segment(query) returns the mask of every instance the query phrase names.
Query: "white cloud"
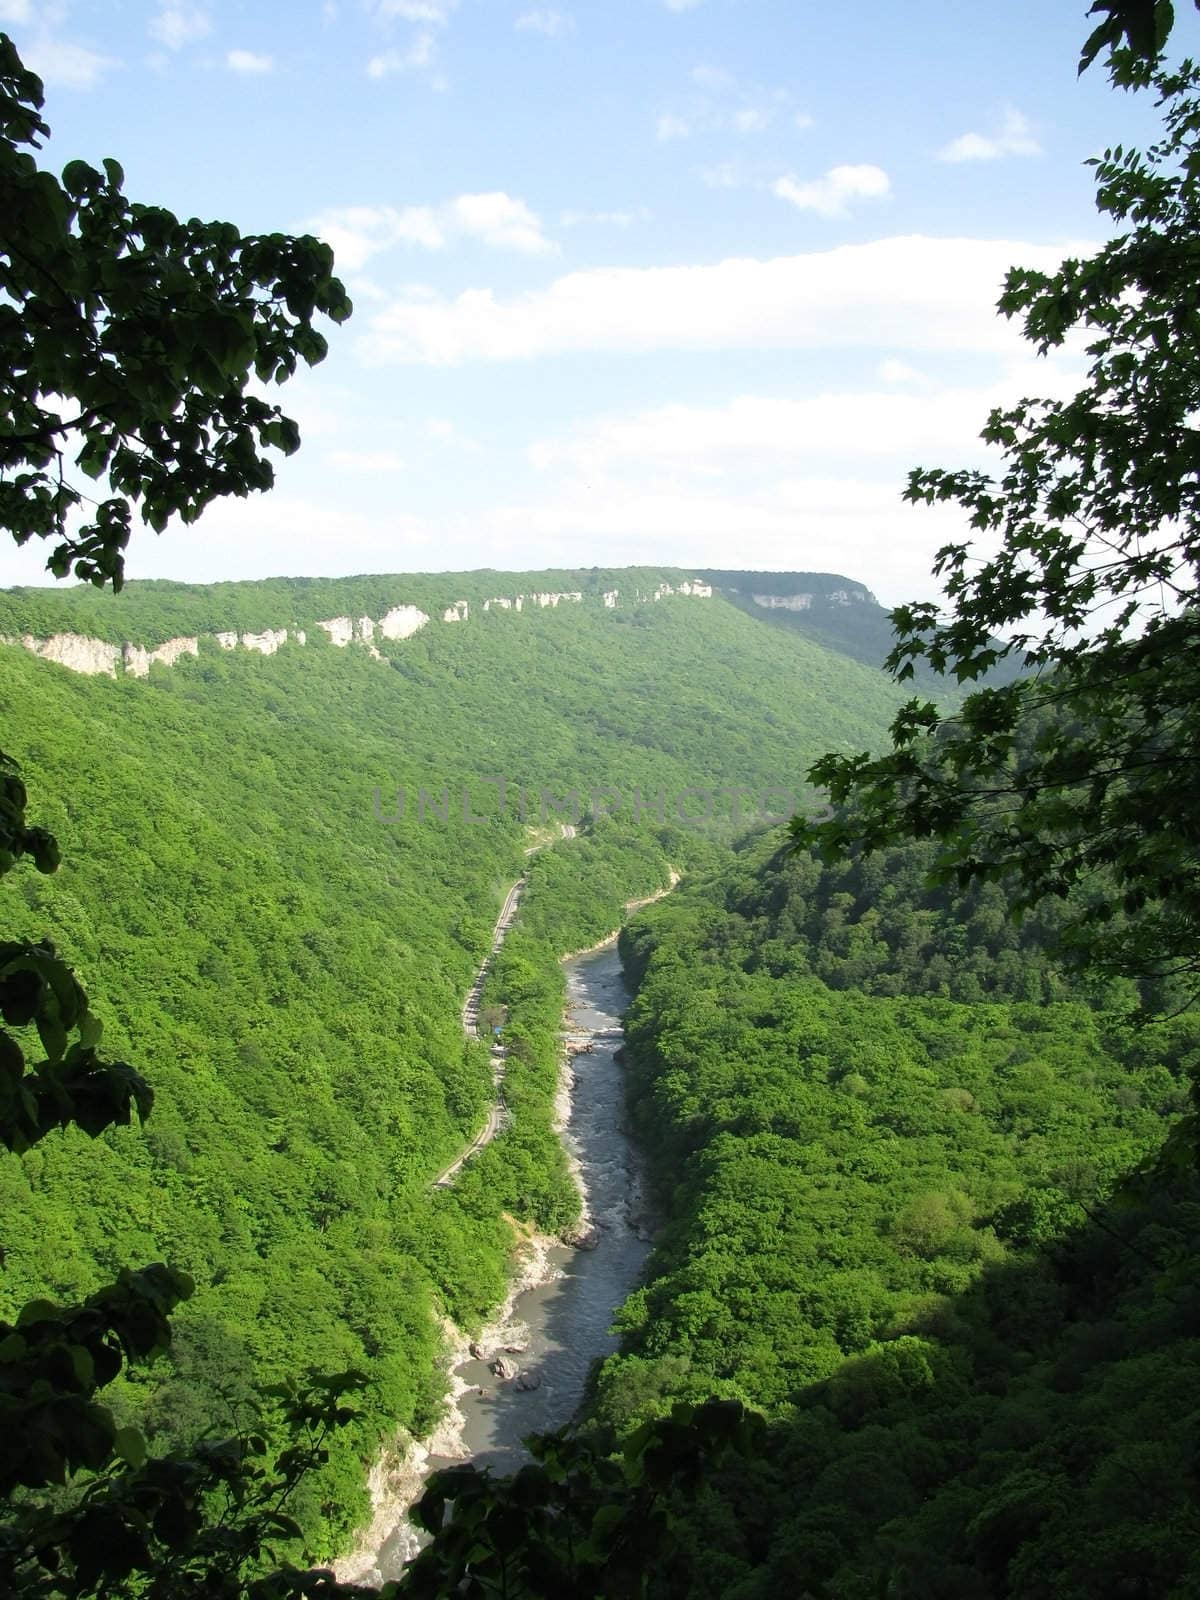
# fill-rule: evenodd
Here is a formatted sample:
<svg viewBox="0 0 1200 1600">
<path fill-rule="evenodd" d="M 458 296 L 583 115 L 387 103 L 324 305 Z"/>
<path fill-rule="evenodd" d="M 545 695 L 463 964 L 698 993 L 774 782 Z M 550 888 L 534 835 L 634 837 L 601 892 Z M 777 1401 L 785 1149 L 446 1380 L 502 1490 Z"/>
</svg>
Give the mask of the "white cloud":
<svg viewBox="0 0 1200 1600">
<path fill-rule="evenodd" d="M 457 0 L 379 0 L 377 15 L 383 19 L 398 18 L 406 21 L 436 26 L 445 26 L 457 4 Z"/>
<path fill-rule="evenodd" d="M 435 542 L 436 529 L 426 521 L 389 508 L 385 516 L 377 502 L 378 484 L 373 484 L 369 503 L 360 507 L 343 504 L 344 484 L 326 501 L 278 488 L 270 495 L 221 500 L 212 505 L 194 528 L 172 527 L 170 539 L 134 541 L 129 566 L 131 576 L 162 576 L 184 581 L 213 581 L 219 577 L 262 578 L 287 572 L 302 576 L 331 572 L 331 552 L 337 552 L 333 565 L 343 572 L 386 572 L 430 570 L 442 554 Z"/>
<path fill-rule="evenodd" d="M 309 220 L 306 226 L 333 247 L 339 269 L 352 272 L 361 268 L 371 256 L 403 242 L 419 244 L 429 249 L 440 249 L 445 243 L 444 232 L 430 207 L 408 207 L 401 210 L 390 207 L 347 207 L 331 211 Z"/>
<path fill-rule="evenodd" d="M 386 303 L 390 297 L 389 292 L 376 282 L 360 273 L 341 266 L 339 270 L 343 281 L 353 301 L 356 305 L 364 301 L 370 301 L 379 304 Z"/>
<path fill-rule="evenodd" d="M 331 244 L 340 270 L 358 272 L 371 257 L 400 244 L 417 245 L 429 250 L 441 250 L 454 238 L 473 238 L 494 248 L 526 254 L 547 254 L 557 247 L 544 235 L 539 217 L 522 201 L 502 192 L 462 195 L 440 206 L 380 207 L 349 207 L 332 210 L 309 220 L 306 226 Z"/>
<path fill-rule="evenodd" d="M 567 209 L 561 212 L 559 216 L 560 227 L 569 228 L 585 225 L 612 226 L 628 229 L 634 222 L 649 220 L 650 210 L 643 206 L 634 211 L 609 210 L 587 211 Z"/>
<path fill-rule="evenodd" d="M 461 195 L 445 208 L 450 226 L 466 236 L 476 238 L 495 248 L 511 250 L 526 254 L 543 254 L 553 252 L 556 247 L 543 233 L 539 219 L 524 202 L 501 191 Z"/>
<path fill-rule="evenodd" d="M 702 0 L 664 0 L 667 9 L 676 13 L 681 13 L 694 8 L 700 4 Z"/>
<path fill-rule="evenodd" d="M 878 375 L 883 382 L 894 385 L 905 384 L 909 385 L 926 386 L 930 381 L 923 373 L 909 364 L 890 357 L 879 364 Z"/>
<path fill-rule="evenodd" d="M 520 14 L 515 20 L 514 27 L 519 31 L 538 32 L 551 38 L 571 30 L 574 20 L 568 15 L 549 8 L 538 8 Z"/>
<path fill-rule="evenodd" d="M 1032 391 L 1064 399 L 1076 391 L 1084 364 L 1059 357 L 1036 363 L 1022 351 L 991 380 L 969 386 L 933 384 L 925 395 L 878 390 L 817 392 L 797 397 L 743 395 L 716 406 L 674 405 L 592 419 L 561 437 L 540 440 L 525 452 L 546 487 L 522 506 L 505 508 L 491 517 L 522 541 L 553 529 L 565 540 L 586 544 L 594 561 L 623 559 L 643 562 L 651 548 L 657 560 L 701 564 L 823 569 L 854 574 L 896 601 L 931 592 L 932 555 L 940 544 L 967 531 L 957 507 L 906 509 L 899 496 L 913 460 L 957 466 L 989 462 L 977 435 L 990 409 Z"/>
<path fill-rule="evenodd" d="M 335 470 L 357 473 L 381 474 L 405 471 L 405 463 L 391 450 L 368 450 L 336 449 L 326 453 L 325 460 Z"/>
<path fill-rule="evenodd" d="M 771 120 L 771 113 L 762 106 L 746 106 L 734 112 L 729 120 L 735 132 L 746 133 L 765 131 Z"/>
<path fill-rule="evenodd" d="M 656 136 L 658 140 L 664 142 L 676 139 L 684 139 L 690 136 L 692 126 L 685 119 L 675 114 L 666 113 L 659 115 L 656 121 Z"/>
<path fill-rule="evenodd" d="M 434 51 L 434 40 L 431 31 L 425 30 L 417 34 L 408 48 L 392 48 L 372 56 L 368 61 L 366 70 L 369 77 L 377 81 L 394 73 L 420 69 L 430 65 Z"/>
<path fill-rule="evenodd" d="M 206 36 L 211 30 L 210 16 L 202 9 L 184 4 L 165 4 L 148 25 L 151 36 L 167 49 L 175 51 Z"/>
<path fill-rule="evenodd" d="M 229 69 L 240 74 L 261 75 L 272 73 L 274 66 L 274 59 L 268 54 L 261 54 L 242 49 L 231 49 L 226 56 L 226 64 Z"/>
<path fill-rule="evenodd" d="M 793 466 L 810 457 L 825 470 L 837 456 L 865 463 L 882 457 L 908 461 L 918 451 L 978 452 L 978 433 L 993 406 L 1014 400 L 1036 380 L 1039 393 L 1067 397 L 1075 392 L 1080 374 L 1070 362 L 1040 363 L 1035 376 L 1027 363 L 1013 363 L 994 383 L 972 386 L 944 386 L 929 395 L 878 391 L 817 393 L 798 398 L 740 396 L 716 408 L 676 403 L 652 410 L 593 420 L 565 438 L 536 441 L 526 453 L 538 471 L 567 467 L 593 480 L 617 468 L 646 471 L 651 477 L 683 469 L 710 477 L 753 471 L 757 477 L 772 462 Z"/>
<path fill-rule="evenodd" d="M 47 86 L 77 89 L 90 89 L 109 71 L 120 64 L 116 59 L 82 45 L 46 35 L 42 35 L 24 46 L 22 53 L 27 65 L 43 79 Z"/>
<path fill-rule="evenodd" d="M 659 139 L 685 138 L 700 132 L 731 132 L 742 136 L 764 132 L 791 103 L 791 94 L 784 89 L 743 88 L 727 69 L 702 63 L 690 71 L 690 79 L 695 88 L 681 104 L 657 117 L 656 132 Z"/>
<path fill-rule="evenodd" d="M 828 219 L 846 216 L 852 201 L 883 198 L 889 193 L 890 185 L 886 171 L 872 164 L 834 166 L 820 179 L 801 182 L 790 176 L 781 177 L 772 186 L 772 193 L 801 209 L 814 211 Z"/>
<path fill-rule="evenodd" d="M 25 23 L 31 20 L 31 9 L 30 0 L 0 0 L 0 22 L 15 23 Z"/>
<path fill-rule="evenodd" d="M 733 162 L 724 162 L 702 170 L 701 179 L 708 188 L 729 189 L 743 186 L 747 181 L 738 165 Z"/>
<path fill-rule="evenodd" d="M 362 350 L 368 361 L 450 365 L 473 360 L 519 360 L 581 350 L 633 352 L 676 349 L 829 348 L 841 346 L 901 350 L 1011 350 L 1021 339 L 993 310 L 1007 269 L 1014 263 L 1054 271 L 1065 254 L 1087 254 L 1091 247 L 1081 242 L 1047 246 L 1001 240 L 939 239 L 915 235 L 773 259 L 735 258 L 708 265 L 649 268 L 602 268 L 568 274 L 544 288 L 501 300 L 487 288 L 472 288 L 452 298 L 429 292 L 402 294 L 374 317 Z"/>
<path fill-rule="evenodd" d="M 615 566 L 645 563 L 649 550 L 663 564 L 841 572 L 866 581 L 886 605 L 932 594 L 930 571 L 935 550 L 961 532 L 961 522 L 948 507 L 910 507 L 900 501 L 903 478 L 881 483 L 823 475 L 811 477 L 787 476 L 724 493 L 687 481 L 648 486 L 605 485 L 497 507 L 471 520 L 469 548 L 461 559 L 483 565 L 490 541 L 494 564 L 503 565 L 519 549 L 523 561 L 561 566 L 582 548 L 590 560 Z M 439 552 L 461 548 L 467 538 L 453 527 L 438 542 Z"/>
<path fill-rule="evenodd" d="M 953 140 L 938 152 L 938 159 L 947 162 L 990 161 L 1013 155 L 1036 155 L 1042 151 L 1024 115 L 1013 107 L 1006 107 L 1003 112 L 999 127 L 990 135 L 969 132 Z"/>
</svg>

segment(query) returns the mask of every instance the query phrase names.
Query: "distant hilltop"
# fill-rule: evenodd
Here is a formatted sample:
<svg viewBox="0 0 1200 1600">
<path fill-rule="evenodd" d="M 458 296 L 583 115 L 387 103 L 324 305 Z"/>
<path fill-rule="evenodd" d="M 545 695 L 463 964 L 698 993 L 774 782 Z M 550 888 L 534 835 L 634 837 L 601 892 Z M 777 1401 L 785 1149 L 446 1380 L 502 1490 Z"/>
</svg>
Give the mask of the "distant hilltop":
<svg viewBox="0 0 1200 1600">
<path fill-rule="evenodd" d="M 205 639 L 224 649 L 272 655 L 285 643 L 303 644 L 322 637 L 338 648 L 357 647 L 376 659 L 386 659 L 379 646 L 405 640 L 432 624 L 469 624 L 483 617 L 536 613 L 578 606 L 619 615 L 671 598 L 721 600 L 768 624 L 799 631 L 819 643 L 878 667 L 891 644 L 888 615 L 867 588 L 844 574 L 631 567 L 373 575 L 344 578 L 281 578 L 196 585 L 159 580 L 132 580 L 118 596 L 83 585 L 0 589 L 0 639 L 80 673 L 145 678 L 152 667 L 198 656 Z"/>
<path fill-rule="evenodd" d="M 255 632 L 219 630 L 210 634 L 180 635 L 151 648 L 127 641 L 119 644 L 72 632 L 60 632 L 41 639 L 30 633 L 0 636 L 0 642 L 19 645 L 41 657 L 83 674 L 117 676 L 119 672 L 146 678 L 152 665 L 172 665 L 185 656 L 199 656 L 200 638 L 209 637 L 222 649 L 244 648 L 269 657 L 290 640 L 304 646 L 308 639 L 307 629 L 282 627 Z M 325 631 L 331 643 L 339 648 L 361 643 L 376 660 L 385 660 L 375 641 L 400 641 L 413 635 L 432 621 L 431 615 L 414 604 L 403 603 L 390 608 L 381 618 L 340 616 L 317 620 L 315 626 Z M 529 611 L 585 602 L 583 590 L 543 591 L 484 598 L 481 610 Z M 714 586 L 698 579 L 687 579 L 676 585 L 661 581 L 650 592 L 632 591 L 634 604 L 654 603 L 673 595 L 712 599 Z M 470 600 L 455 600 L 440 611 L 441 623 L 467 622 L 470 617 Z M 616 609 L 621 601 L 619 589 L 601 590 L 600 599 L 604 609 Z"/>
<path fill-rule="evenodd" d="M 752 592 L 750 597 L 757 606 L 767 609 L 781 609 L 794 612 L 811 611 L 815 597 L 812 592 L 800 592 L 787 594 Z M 852 589 L 840 589 L 829 591 L 823 598 L 827 604 L 844 606 L 874 603 L 874 598 L 866 588 L 857 587 Z"/>
</svg>

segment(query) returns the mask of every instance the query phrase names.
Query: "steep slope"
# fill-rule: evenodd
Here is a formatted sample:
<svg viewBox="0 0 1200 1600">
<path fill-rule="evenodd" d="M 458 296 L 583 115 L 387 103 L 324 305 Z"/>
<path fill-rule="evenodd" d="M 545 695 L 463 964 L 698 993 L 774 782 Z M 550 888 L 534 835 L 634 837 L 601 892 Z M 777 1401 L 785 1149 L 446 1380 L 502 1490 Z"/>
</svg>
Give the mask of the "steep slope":
<svg viewBox="0 0 1200 1600">
<path fill-rule="evenodd" d="M 1197 1174 L 1182 1161 L 1113 1200 L 1114 1185 L 1140 1162 L 1155 1159 L 1175 1118 L 1187 1111 L 1200 1059 L 1200 1022 L 1193 1014 L 1146 1024 L 1125 986 L 1083 990 L 1047 958 L 1045 924 L 1013 925 L 995 886 L 961 895 L 926 890 L 920 850 L 828 869 L 756 843 L 740 859 L 642 915 L 621 941 L 639 990 L 628 1024 L 633 1112 L 662 1184 L 668 1223 L 652 1260 L 650 1282 L 623 1309 L 624 1349 L 597 1378 L 594 1413 L 621 1429 L 713 1394 L 764 1410 L 772 1425 L 754 1460 L 726 1468 L 675 1502 L 687 1556 L 653 1572 L 650 1594 L 759 1600 L 772 1595 L 1049 1597 L 1195 1593 L 1195 1376 L 1197 1360 Z"/>
<path fill-rule="evenodd" d="M 616 923 L 621 900 L 664 883 L 668 860 L 702 861 L 735 829 L 725 800 L 711 829 L 682 829 L 671 815 L 683 791 L 746 785 L 751 812 L 769 789 L 797 789 L 806 762 L 829 745 L 876 742 L 898 696 L 876 673 L 751 621 L 727 605 L 687 597 L 612 609 L 597 604 L 472 614 L 470 626 L 427 626 L 408 639 L 378 642 L 385 659 L 317 637 L 261 657 L 200 639 L 197 655 L 137 677 L 81 677 L 16 647 L 0 647 L 0 694 L 9 752 L 22 762 L 36 817 L 57 832 L 66 860 L 53 879 L 22 878 L 4 913 L 4 932 L 49 934 L 82 974 L 113 1050 L 142 1066 L 159 1093 L 148 1130 L 120 1130 L 91 1143 L 74 1134 L 0 1166 L 8 1308 L 37 1293 L 83 1295 L 121 1263 L 170 1258 L 198 1279 L 169 1367 L 125 1387 L 121 1399 L 163 1443 L 191 1436 L 264 1383 L 306 1367 L 362 1367 L 372 1379 L 365 1413 L 301 1508 L 320 1545 L 330 1550 L 359 1513 L 363 1457 L 395 1423 L 423 1431 L 438 1404 L 436 1309 L 470 1322 L 499 1296 L 512 1231 L 502 1212 L 552 1227 L 570 1219 L 572 1196 L 548 1122 L 557 1014 L 551 956 Z M 481 1125 L 492 1078 L 485 1048 L 463 1040 L 457 1015 L 504 893 L 542 821 L 541 790 L 557 800 L 600 787 L 622 793 L 615 816 L 534 862 L 529 927 L 513 944 L 507 973 L 537 1035 L 512 1089 L 517 1118 L 447 1193 L 430 1193 L 429 1182 Z M 138 588 L 164 615 L 113 627 L 88 593 L 49 596 L 49 622 L 150 645 L 205 623 L 263 629 L 335 612 L 377 614 L 414 593 L 404 578 L 279 614 L 277 585 L 238 585 L 233 608 L 202 613 L 195 592 L 157 585 Z M 466 579 L 429 579 L 453 597 Z M 537 575 L 565 589 L 570 575 Z"/>
<path fill-rule="evenodd" d="M 730 602 L 764 623 L 793 630 L 813 641 L 875 668 L 881 666 L 893 643 L 889 612 L 862 583 L 838 574 L 720 569 L 700 569 L 698 575 Z"/>
</svg>

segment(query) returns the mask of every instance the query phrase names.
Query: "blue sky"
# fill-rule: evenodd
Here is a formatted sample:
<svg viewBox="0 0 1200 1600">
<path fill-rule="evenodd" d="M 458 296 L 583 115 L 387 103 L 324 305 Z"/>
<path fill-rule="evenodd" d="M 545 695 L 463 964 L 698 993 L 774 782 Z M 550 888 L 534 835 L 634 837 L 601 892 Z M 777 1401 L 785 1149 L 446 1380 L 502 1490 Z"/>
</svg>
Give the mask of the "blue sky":
<svg viewBox="0 0 1200 1600">
<path fill-rule="evenodd" d="M 957 531 L 953 513 L 906 509 L 899 497 L 909 465 L 966 465 L 989 405 L 1018 394 L 1069 391 L 1078 358 L 1039 362 L 992 310 L 1006 265 L 1048 266 L 1102 238 L 1085 159 L 1111 142 L 1146 142 L 1155 127 L 1151 103 L 1113 92 L 1098 67 L 1076 79 L 1086 0 L 858 0 L 841 8 L 812 0 L 245 0 L 0 0 L 0 22 L 47 85 L 48 163 L 116 155 L 133 197 L 257 230 L 317 231 L 333 243 L 356 309 L 324 364 L 279 392 L 305 439 L 269 497 L 213 508 L 197 526 L 135 535 L 129 573 L 200 581 L 277 574 L 653 563 L 846 571 L 891 604 L 932 593 L 931 553 Z M 36 553 L 2 552 L 0 582 L 42 581 Z M 1196 19 L 1181 7 L 1180 45 L 1195 50 Z"/>
</svg>

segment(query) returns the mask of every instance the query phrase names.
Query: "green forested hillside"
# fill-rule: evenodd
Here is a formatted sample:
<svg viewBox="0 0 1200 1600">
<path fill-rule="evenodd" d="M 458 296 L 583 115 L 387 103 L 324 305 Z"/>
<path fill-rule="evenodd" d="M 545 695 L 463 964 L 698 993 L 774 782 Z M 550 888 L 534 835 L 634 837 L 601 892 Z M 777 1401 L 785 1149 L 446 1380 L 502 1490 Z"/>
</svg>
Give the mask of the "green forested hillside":
<svg viewBox="0 0 1200 1600">
<path fill-rule="evenodd" d="M 466 599 L 475 618 L 486 599 L 540 593 L 580 592 L 586 605 L 600 605 L 603 593 L 617 590 L 623 611 L 649 599 L 661 585 L 675 586 L 695 576 L 691 571 L 669 567 L 597 568 L 514 572 L 483 569 L 459 573 L 412 573 L 336 578 L 284 578 L 199 585 L 156 580 L 130 580 L 116 596 L 86 584 L 49 588 L 15 588 L 0 592 L 0 634 L 46 636 L 58 631 L 72 631 L 118 643 L 129 641 L 151 647 L 173 636 L 284 627 L 310 629 L 320 620 L 340 616 L 380 618 L 392 606 L 412 603 L 436 618 L 453 603 Z"/>
<path fill-rule="evenodd" d="M 569 1219 L 573 1200 L 549 1119 L 562 991 L 555 956 L 616 924 L 623 899 L 658 888 L 668 867 L 711 858 L 714 838 L 670 824 L 671 799 L 686 787 L 793 785 L 818 749 L 878 739 L 898 695 L 875 673 L 754 623 L 721 602 L 668 600 L 627 613 L 584 607 L 429 628 L 374 662 L 360 649 L 288 645 L 270 659 L 204 644 L 200 658 L 153 670 L 149 680 L 82 678 L 13 647 L 0 648 L 0 690 L 8 752 L 21 762 L 34 816 L 55 831 L 66 859 L 55 877 L 13 876 L 3 931 L 48 935 L 77 969 L 106 1028 L 105 1047 L 141 1066 L 158 1093 L 150 1124 L 88 1140 L 74 1131 L 0 1164 L 6 1307 L 40 1294 L 82 1296 L 123 1264 L 166 1259 L 195 1275 L 198 1292 L 179 1315 L 172 1361 L 122 1384 L 118 1402 L 143 1417 L 156 1447 L 193 1437 L 267 1382 L 305 1369 L 363 1368 L 371 1378 L 364 1415 L 300 1508 L 319 1548 L 331 1551 L 362 1510 L 362 1461 L 393 1423 L 424 1429 L 438 1405 L 435 1310 L 470 1322 L 499 1296 L 512 1232 L 502 1213 L 551 1226 Z M 507 1085 L 516 1123 L 447 1192 L 429 1193 L 428 1181 L 481 1125 L 491 1083 L 484 1047 L 464 1044 L 457 1014 L 505 890 L 524 868 L 539 790 L 621 788 L 627 806 L 605 825 L 532 858 L 526 913 L 492 986 L 529 1042 Z M 155 584 L 164 617 L 140 631 L 78 622 L 90 632 L 145 640 L 204 627 L 191 596 Z M 249 585 L 211 627 L 280 625 L 275 585 Z M 629 810 L 632 786 L 666 791 L 666 821 L 651 808 L 635 825 Z M 418 786 L 452 795 L 449 821 L 416 815 Z M 503 815 L 485 781 L 499 774 L 510 784 Z M 316 611 L 378 608 L 367 594 Z M 462 822 L 463 788 L 483 823 Z M 515 789 L 524 784 L 532 798 L 523 824 Z"/>
<path fill-rule="evenodd" d="M 775 855 L 771 842 L 640 916 L 622 938 L 639 989 L 628 1026 L 633 1113 L 659 1175 L 667 1223 L 646 1286 L 623 1308 L 624 1350 L 598 1374 L 592 1410 L 623 1432 L 681 1400 L 729 1397 L 763 1411 L 772 1424 L 757 1458 L 711 1475 L 677 1504 L 688 1560 L 654 1572 L 650 1592 L 675 1595 L 999 1596 L 1188 1595 L 1195 1593 L 1197 1288 L 1194 1270 L 1200 1191 L 1189 1167 L 1112 1199 L 1121 1178 L 1159 1152 L 1172 1119 L 1186 1110 L 1200 1055 L 1200 1023 L 1193 1014 L 1146 1024 L 1125 988 L 1087 992 L 1053 968 L 1037 925 L 1006 924 L 990 890 L 938 897 L 923 889 L 920 850 L 830 869 Z"/>
</svg>

